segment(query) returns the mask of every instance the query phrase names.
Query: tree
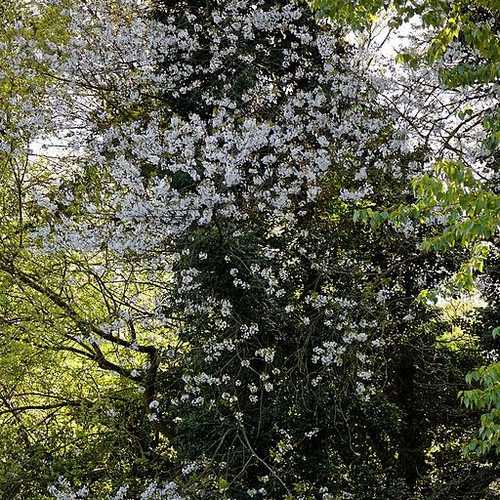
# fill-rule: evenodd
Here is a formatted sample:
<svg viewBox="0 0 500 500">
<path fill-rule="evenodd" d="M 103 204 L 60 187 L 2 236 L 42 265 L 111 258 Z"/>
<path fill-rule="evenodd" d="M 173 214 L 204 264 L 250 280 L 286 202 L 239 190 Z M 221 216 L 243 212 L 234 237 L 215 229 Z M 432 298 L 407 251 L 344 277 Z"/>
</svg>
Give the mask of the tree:
<svg viewBox="0 0 500 500">
<path fill-rule="evenodd" d="M 482 149 L 472 160 L 452 150 L 445 156 L 441 150 L 436 156 L 433 171 L 414 180 L 415 203 L 398 207 L 386 207 L 383 213 L 374 217 L 369 212 L 359 213 L 360 218 L 371 219 L 376 225 L 388 218 L 394 223 L 406 223 L 410 220 L 417 220 L 422 224 L 439 217 L 443 224 L 424 242 L 424 248 L 441 251 L 459 245 L 468 249 L 468 258 L 464 259 L 455 280 L 457 286 L 469 291 L 475 288 L 475 276 L 484 271 L 485 263 L 489 268 L 486 274 L 492 279 L 497 266 L 500 201 L 498 190 L 498 151 L 500 122 L 496 106 L 495 89 L 499 74 L 500 48 L 498 29 L 499 9 L 495 2 L 484 1 L 464 2 L 435 2 L 431 0 L 415 4 L 411 2 L 384 2 L 370 1 L 356 3 L 326 0 L 313 3 L 315 7 L 321 9 L 337 20 L 349 24 L 357 29 L 366 29 L 383 10 L 391 10 L 391 24 L 396 27 L 416 16 L 423 28 L 417 50 L 405 50 L 397 56 L 400 62 L 423 66 L 438 65 L 442 85 L 452 88 L 467 89 L 468 101 L 457 116 L 464 123 L 478 120 L 483 122 L 483 133 L 475 138 L 473 147 Z M 487 387 L 486 391 L 474 390 L 460 393 L 466 404 L 491 410 L 482 417 L 481 440 L 470 443 L 474 450 L 481 441 L 481 449 L 486 452 L 497 447 L 498 407 L 498 362 L 469 373 L 467 381 L 480 380 Z M 479 94 L 490 97 L 486 108 L 478 107 L 474 102 Z M 498 306 L 496 300 L 488 293 L 492 311 Z M 485 431 L 484 422 L 489 424 Z M 488 397 L 487 402 L 480 397 Z"/>
<path fill-rule="evenodd" d="M 423 251 L 421 243 L 433 235 L 434 226 L 387 225 L 374 232 L 353 217 L 359 209 L 375 212 L 407 202 L 411 178 L 425 170 L 436 149 L 464 151 L 463 142 L 481 123 L 456 125 L 450 116 L 467 97 L 440 87 L 437 71 L 412 69 L 402 76 L 365 63 L 374 55 L 343 42 L 340 28 L 316 19 L 305 5 L 282 2 L 158 2 L 152 7 L 140 2 L 102 0 L 91 4 L 48 2 L 66 24 L 64 40 L 36 51 L 47 81 L 39 108 L 48 113 L 37 135 L 42 141 L 64 138 L 64 155 L 44 159 L 43 172 L 58 168 L 64 181 L 41 184 L 31 206 L 38 218 L 24 238 L 23 251 L 2 257 L 3 298 L 17 294 L 20 305 L 6 312 L 14 336 L 20 334 L 18 310 L 30 310 L 25 336 L 7 341 L 8 347 L 70 353 L 70 368 L 57 357 L 52 373 L 70 376 L 75 365 L 98 383 L 95 397 L 84 383 L 80 395 L 70 382 L 63 417 L 79 428 L 97 430 L 81 434 L 84 457 L 79 469 L 68 466 L 82 454 L 62 453 L 57 460 L 66 477 L 50 489 L 52 495 L 65 499 L 74 484 L 79 496 L 149 497 L 238 498 L 415 498 L 440 494 L 435 475 L 470 470 L 453 454 L 473 426 L 472 414 L 459 406 L 451 389 L 482 356 L 476 349 L 441 349 L 442 330 L 450 327 L 438 310 L 428 310 L 415 300 L 421 289 L 435 287 L 458 269 L 459 251 Z M 479 498 L 496 472 L 488 465 L 477 474 L 478 490 L 447 478 L 445 495 Z M 21 494 L 38 494 L 48 481 L 35 478 Z M 31 345 L 49 326 L 52 330 L 43 345 Z M 444 446 L 451 464 L 439 471 Z M 20 64 L 12 53 L 6 54 L 15 69 Z M 26 418 L 34 418 L 32 399 Z"/>
<path fill-rule="evenodd" d="M 0 490 L 6 498 L 23 498 L 47 495 L 47 487 L 62 474 L 100 478 L 107 475 L 103 491 L 140 471 L 148 445 L 149 407 L 156 366 L 156 348 L 169 343 L 165 335 L 159 341 L 155 330 L 145 335 L 144 325 L 137 323 L 146 318 L 143 306 L 149 301 L 147 287 L 133 266 L 114 267 L 104 254 L 49 253 L 35 241 L 52 215 L 58 219 L 69 215 L 63 199 L 54 197 L 76 185 L 74 173 L 62 168 L 67 157 L 58 155 L 54 146 L 47 151 L 34 147 L 44 134 L 57 143 L 54 102 L 62 96 L 56 93 L 58 76 L 49 70 L 56 53 L 64 58 L 62 51 L 68 38 L 68 19 L 63 10 L 65 4 L 22 2 L 3 2 L 2 47 L 0 93 L 2 112 L 0 166 L 0 220 L 1 245 L 0 262 L 0 354 L 1 358 L 0 417 L 2 424 L 2 462 L 0 476 Z M 135 300 L 134 313 L 123 318 L 120 303 Z M 151 335 L 157 339 L 156 347 L 148 345 Z M 147 369 L 139 370 L 148 359 L 152 361 Z M 116 329 L 127 330 L 126 335 L 116 335 Z"/>
</svg>

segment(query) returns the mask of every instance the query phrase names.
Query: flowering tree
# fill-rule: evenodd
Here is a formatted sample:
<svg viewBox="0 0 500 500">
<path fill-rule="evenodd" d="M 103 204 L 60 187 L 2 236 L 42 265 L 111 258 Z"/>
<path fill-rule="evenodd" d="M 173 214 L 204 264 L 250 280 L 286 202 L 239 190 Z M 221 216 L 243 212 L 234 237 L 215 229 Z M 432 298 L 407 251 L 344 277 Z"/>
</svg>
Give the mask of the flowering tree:
<svg viewBox="0 0 500 500">
<path fill-rule="evenodd" d="M 424 242 L 424 247 L 439 250 L 460 246 L 467 250 L 454 280 L 455 288 L 470 291 L 479 288 L 490 309 L 485 322 L 480 322 L 481 335 L 497 337 L 498 320 L 494 311 L 498 310 L 498 282 L 495 278 L 498 266 L 498 236 L 500 200 L 498 190 L 498 153 L 500 125 L 496 99 L 499 70 L 500 45 L 498 32 L 500 11 L 495 2 L 484 1 L 462 2 L 437 2 L 430 0 L 419 2 L 388 2 L 368 1 L 355 3 L 331 0 L 321 0 L 313 3 L 334 18 L 350 24 L 355 28 L 369 30 L 375 18 L 385 10 L 390 12 L 390 23 L 394 28 L 412 19 L 419 24 L 412 48 L 405 47 L 398 55 L 398 59 L 414 66 L 437 66 L 442 87 L 465 89 L 469 92 L 468 102 L 459 113 L 460 118 L 468 122 L 482 119 L 484 130 L 475 141 L 482 149 L 472 160 L 461 155 L 444 156 L 438 151 L 433 171 L 414 179 L 415 203 L 398 207 L 373 217 L 369 211 L 357 214 L 377 224 L 389 218 L 396 223 L 405 223 L 410 219 L 421 221 L 438 214 L 444 224 Z M 471 441 L 468 450 L 486 454 L 495 449 L 498 454 L 499 404 L 499 381 L 500 365 L 495 359 L 492 364 L 471 372 L 466 379 L 480 382 L 484 388 L 461 392 L 461 397 L 466 405 L 488 410 L 481 418 L 480 437 Z M 491 96 L 492 106 L 480 113 L 471 104 L 480 96 Z M 425 296 L 435 296 L 436 291 L 422 290 Z"/>
<path fill-rule="evenodd" d="M 457 118 L 456 111 L 472 101 L 477 117 L 487 115 L 491 97 L 444 89 L 434 68 L 400 70 L 369 48 L 347 44 L 342 26 L 316 19 L 306 5 L 284 2 L 144 2 L 129 0 L 100 0 L 93 3 L 51 0 L 24 5 L 5 38 L 15 41 L 15 50 L 6 45 L 5 55 L 13 72 L 2 81 L 32 82 L 38 94 L 12 87 L 6 99 L 24 120 L 13 122 L 9 112 L 2 114 L 2 152 L 6 166 L 22 157 L 31 183 L 17 200 L 17 210 L 3 209 L 9 226 L 0 265 L 7 295 L 17 296 L 19 305 L 6 311 L 5 321 L 17 335 L 20 323 L 29 334 L 19 340 L 24 347 L 40 336 L 36 349 L 68 353 L 88 371 L 80 394 L 58 399 L 60 418 L 96 429 L 98 447 L 85 440 L 73 453 L 58 455 L 59 464 L 95 450 L 82 473 L 69 471 L 50 491 L 55 497 L 170 498 L 402 498 L 432 490 L 435 464 L 428 451 L 444 432 L 455 432 L 459 442 L 468 428 L 470 414 L 457 406 L 450 389 L 481 354 L 473 349 L 442 350 L 437 341 L 447 326 L 438 311 L 430 311 L 415 300 L 422 288 L 433 288 L 458 269 L 457 254 L 422 250 L 422 243 L 441 221 L 430 218 L 425 226 L 397 222 L 374 231 L 353 216 L 363 208 L 374 212 L 411 200 L 410 179 L 429 170 L 434 155 L 477 161 L 482 121 Z M 51 410 L 49 390 L 35 406 L 32 396 L 15 390 L 8 399 L 10 418 Z M 17 177 L 5 167 L 9 200 L 14 198 Z M 99 390 L 93 394 L 88 387 L 97 376 Z M 49 33 L 37 29 L 51 18 Z M 113 472 L 102 466 L 107 459 L 116 465 Z M 455 421 L 440 410 L 451 406 Z M 30 318 L 16 317 L 26 307 Z M 67 369 L 56 356 L 59 373 Z M 437 409 L 426 403 L 436 397 Z"/>
</svg>

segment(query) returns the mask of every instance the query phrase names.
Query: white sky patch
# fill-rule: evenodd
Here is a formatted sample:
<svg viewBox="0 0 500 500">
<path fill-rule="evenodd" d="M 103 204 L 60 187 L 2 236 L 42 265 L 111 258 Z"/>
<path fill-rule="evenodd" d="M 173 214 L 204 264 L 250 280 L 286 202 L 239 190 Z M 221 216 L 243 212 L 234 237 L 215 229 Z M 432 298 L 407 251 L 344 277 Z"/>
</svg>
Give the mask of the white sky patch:
<svg viewBox="0 0 500 500">
<path fill-rule="evenodd" d="M 415 15 L 409 22 L 406 22 L 397 28 L 392 28 L 388 27 L 389 19 L 387 16 L 381 18 L 374 24 L 368 32 L 352 32 L 347 36 L 347 40 L 359 47 L 362 46 L 369 48 L 375 51 L 381 56 L 391 59 L 395 58 L 397 54 L 408 47 L 410 39 L 410 35 L 419 29 L 419 24 L 418 19 Z"/>
<path fill-rule="evenodd" d="M 69 146 L 69 141 L 60 138 L 52 137 L 47 137 L 45 138 L 40 138 L 36 139 L 30 143 L 29 148 L 28 156 L 33 157 L 46 157 L 61 158 L 66 156 L 73 151 Z"/>
</svg>

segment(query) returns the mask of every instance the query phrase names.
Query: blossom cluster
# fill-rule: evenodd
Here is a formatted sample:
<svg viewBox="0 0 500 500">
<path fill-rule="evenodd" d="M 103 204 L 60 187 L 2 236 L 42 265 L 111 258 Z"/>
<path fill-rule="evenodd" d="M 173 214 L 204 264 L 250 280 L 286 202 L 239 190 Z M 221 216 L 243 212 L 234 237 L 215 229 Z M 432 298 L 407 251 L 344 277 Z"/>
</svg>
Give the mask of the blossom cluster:
<svg viewBox="0 0 500 500">
<path fill-rule="evenodd" d="M 16 114 L 16 129 L 30 134 L 0 145 L 0 152 L 12 154 L 12 144 L 63 142 L 61 155 L 33 154 L 61 179 L 39 187 L 29 196 L 49 222 L 31 235 L 48 254 L 106 255 L 104 269 L 92 267 L 93 279 L 115 281 L 121 270 L 135 270 L 120 302 L 120 314 L 100 323 L 88 336 L 74 339 L 81 343 L 115 342 L 120 348 L 152 356 L 141 368 L 122 358 L 126 376 L 141 385 L 151 426 L 176 428 L 166 439 L 185 453 L 179 470 L 182 478 L 202 469 L 219 470 L 223 448 L 234 458 L 231 472 L 237 481 L 250 463 L 260 473 L 249 472 L 249 497 L 273 498 L 273 488 L 285 493 L 296 478 L 307 446 L 320 446 L 323 430 L 331 424 L 330 406 L 341 414 L 345 405 L 369 403 L 384 376 L 382 364 L 390 352 L 395 324 L 411 330 L 410 317 L 416 307 L 408 300 L 442 263 L 432 263 L 422 278 L 400 270 L 404 258 L 421 259 L 418 234 L 411 225 L 388 230 L 383 244 L 366 234 L 351 219 L 356 206 L 388 206 L 408 196 L 410 179 L 428 169 L 436 153 L 480 163 L 482 152 L 470 147 L 482 132 L 481 122 L 463 125 L 456 113 L 468 97 L 440 87 L 435 69 L 401 71 L 369 50 L 348 45 L 333 25 L 315 19 L 305 6 L 290 2 L 223 0 L 212 5 L 178 2 L 175 6 L 127 0 L 80 2 L 50 0 L 50 5 L 68 34 L 58 43 L 37 44 L 23 37 L 24 26 L 17 26 L 20 50 L 10 55 L 13 68 L 24 72 L 28 51 L 48 78 L 40 95 L 14 95 L 0 117 L 0 128 Z M 165 486 L 151 485 L 141 498 L 181 498 L 172 482 Z M 166 377 L 175 366 L 177 382 L 163 394 L 147 377 Z M 194 452 L 185 444 L 186 436 L 196 442 L 205 420 L 212 436 Z M 151 350 L 144 341 L 165 347 L 166 332 L 178 339 L 178 349 Z M 308 477 L 310 491 L 329 499 L 328 486 Z M 491 102 L 478 97 L 476 110 L 480 118 Z M 140 340 L 130 323 L 140 325 Z M 126 488 L 114 498 L 126 498 Z"/>
</svg>

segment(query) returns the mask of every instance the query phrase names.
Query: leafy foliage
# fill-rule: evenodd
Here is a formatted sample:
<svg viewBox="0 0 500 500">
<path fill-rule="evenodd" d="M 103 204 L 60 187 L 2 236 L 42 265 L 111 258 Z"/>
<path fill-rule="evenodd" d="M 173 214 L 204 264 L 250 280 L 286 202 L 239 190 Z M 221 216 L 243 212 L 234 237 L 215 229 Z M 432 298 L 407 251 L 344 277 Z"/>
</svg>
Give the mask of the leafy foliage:
<svg viewBox="0 0 500 500">
<path fill-rule="evenodd" d="M 484 27 L 472 46 L 469 20 L 483 12 L 446 2 L 395 2 L 395 24 L 416 13 L 438 32 L 413 66 L 397 67 L 369 48 L 347 43 L 343 35 L 350 25 L 363 30 L 384 5 L 378 2 L 332 2 L 328 13 L 337 15 L 337 24 L 316 17 L 305 4 L 288 2 L 99 0 L 91 3 L 62 0 L 10 1 L 1 6 L 11 23 L 2 28 L 2 77 L 0 224 L 0 490 L 5 498 L 150 498 L 313 499 L 483 498 L 498 472 L 490 458 L 498 449 L 498 366 L 489 364 L 493 339 L 484 333 L 495 320 L 495 240 L 498 223 L 498 194 L 494 191 L 495 117 L 483 78 L 454 84 L 439 62 L 445 61 L 457 39 L 484 59 L 496 57 L 481 37 L 494 35 Z M 459 287 L 479 285 L 486 307 L 464 307 L 457 315 L 424 297 L 448 298 Z M 477 411 L 484 412 L 479 438 L 468 445 L 469 458 L 460 454 L 476 427 Z M 458 394 L 466 374 L 479 388 Z"/>
</svg>

